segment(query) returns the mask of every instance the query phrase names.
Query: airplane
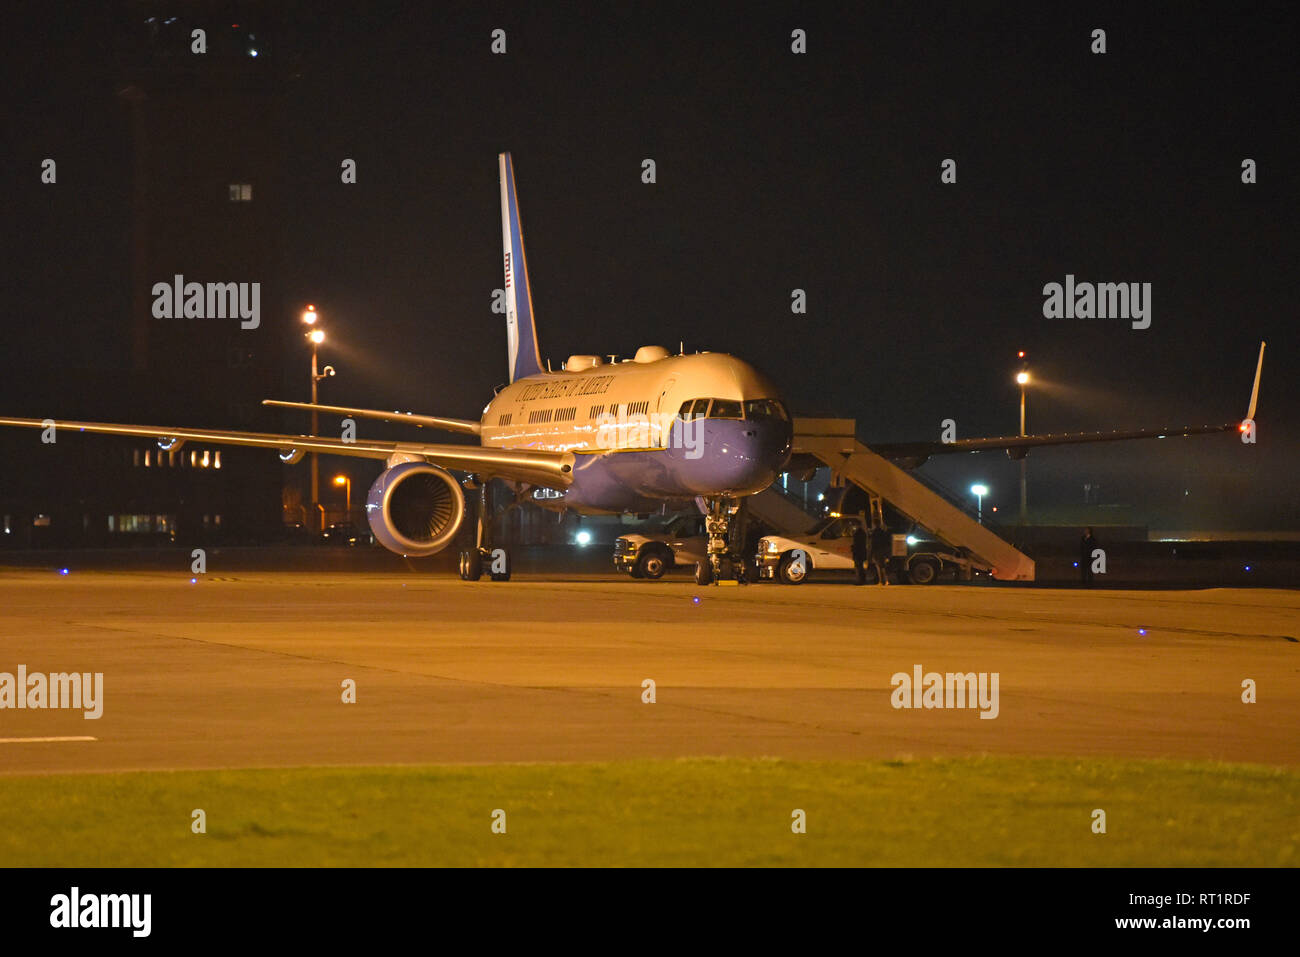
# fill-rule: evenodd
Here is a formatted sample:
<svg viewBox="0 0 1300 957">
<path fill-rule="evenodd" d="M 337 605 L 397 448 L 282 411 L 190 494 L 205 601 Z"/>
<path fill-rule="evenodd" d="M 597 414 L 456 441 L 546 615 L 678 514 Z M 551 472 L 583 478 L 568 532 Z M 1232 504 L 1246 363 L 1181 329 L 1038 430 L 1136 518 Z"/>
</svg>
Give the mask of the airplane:
<svg viewBox="0 0 1300 957">
<path fill-rule="evenodd" d="M 267 399 L 264 405 L 404 424 L 477 437 L 479 444 L 448 444 L 54 420 L 55 429 L 156 438 L 165 452 L 191 441 L 275 449 L 286 464 L 295 464 L 310 452 L 383 460 L 386 467 L 366 494 L 366 515 L 375 539 L 395 553 L 418 558 L 440 552 L 454 541 L 467 515 L 466 492 L 478 492 L 476 547 L 460 552 L 459 573 L 464 580 L 510 579 L 510 555 L 491 543 L 491 479 L 502 480 L 517 497 L 551 509 L 575 509 L 579 514 L 645 512 L 696 505 L 705 515 L 709 561 L 696 563 L 696 581 L 701 584 L 744 577 L 744 566 L 734 539 L 744 499 L 769 487 L 791 461 L 793 421 L 774 383 L 746 362 L 726 353 L 670 354 L 663 346 L 641 346 L 630 359 L 572 354 L 557 372 L 542 365 L 511 154 L 498 155 L 500 184 L 509 383 L 499 389 L 476 420 Z M 1019 458 L 1032 446 L 1230 431 L 1246 425 L 1237 424 L 1090 434 L 1025 436 L 871 447 L 878 453 L 912 466 L 932 454 L 1000 448 Z M 47 429 L 51 420 L 0 417 L 0 425 Z M 1263 355 L 1262 343 L 1248 419 L 1253 419 Z"/>
</svg>

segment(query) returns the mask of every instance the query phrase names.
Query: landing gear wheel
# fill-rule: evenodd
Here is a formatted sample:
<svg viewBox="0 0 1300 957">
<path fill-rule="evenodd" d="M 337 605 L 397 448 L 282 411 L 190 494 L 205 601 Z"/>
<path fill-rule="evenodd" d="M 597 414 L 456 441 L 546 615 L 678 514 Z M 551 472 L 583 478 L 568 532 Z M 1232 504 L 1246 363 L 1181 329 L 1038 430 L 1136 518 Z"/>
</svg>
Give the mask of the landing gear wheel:
<svg viewBox="0 0 1300 957">
<path fill-rule="evenodd" d="M 510 580 L 512 564 L 508 550 L 503 549 L 495 549 L 487 557 L 490 580 L 504 582 Z"/>
<path fill-rule="evenodd" d="M 461 580 L 472 581 L 478 581 L 482 574 L 482 559 L 480 553 L 476 550 L 461 551 L 459 558 L 459 569 Z"/>
<path fill-rule="evenodd" d="M 638 556 L 634 571 L 638 577 L 654 580 L 662 578 L 668 568 L 668 563 L 662 551 L 655 549 Z"/>
<path fill-rule="evenodd" d="M 696 562 L 695 571 L 695 580 L 697 585 L 709 585 L 713 583 L 714 579 L 712 568 L 708 560 Z"/>
</svg>

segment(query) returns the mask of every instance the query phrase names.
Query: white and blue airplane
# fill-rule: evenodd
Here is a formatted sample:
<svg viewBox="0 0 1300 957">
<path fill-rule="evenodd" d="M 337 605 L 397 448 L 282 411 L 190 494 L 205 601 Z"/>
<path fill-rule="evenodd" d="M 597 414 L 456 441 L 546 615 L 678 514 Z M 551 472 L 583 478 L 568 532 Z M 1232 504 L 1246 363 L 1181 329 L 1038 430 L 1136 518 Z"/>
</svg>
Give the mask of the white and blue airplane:
<svg viewBox="0 0 1300 957">
<path fill-rule="evenodd" d="M 276 449 L 287 464 L 313 453 L 381 459 L 387 466 L 367 494 L 366 513 L 376 539 L 392 551 L 415 558 L 435 554 L 453 542 L 468 512 L 461 482 L 451 471 L 470 473 L 465 488 L 480 490 L 478 549 L 461 554 L 461 577 L 477 579 L 492 556 L 486 523 L 488 482 L 498 478 L 543 505 L 586 513 L 646 512 L 701 501 L 709 514 L 715 549 L 711 565 L 696 572 L 703 582 L 728 573 L 727 535 L 741 499 L 769 487 L 784 467 L 791 452 L 792 423 L 774 385 L 746 362 L 721 352 L 673 355 L 660 346 L 644 346 L 630 359 L 606 362 L 596 355 L 572 355 L 557 372 L 548 371 L 541 361 L 511 156 L 499 155 L 509 380 L 486 405 L 479 421 L 267 399 L 267 405 L 396 422 L 478 437 L 479 445 L 374 440 L 70 421 L 54 421 L 55 429 L 157 438 L 160 447 L 171 452 L 187 441 Z M 47 428 L 49 420 L 0 418 L 0 425 Z M 508 555 L 502 566 L 499 551 L 492 578 L 509 578 Z"/>
<path fill-rule="evenodd" d="M 705 512 L 710 562 L 697 564 L 696 578 L 702 585 L 740 571 L 732 540 L 733 520 L 746 497 L 767 489 L 791 461 L 793 423 L 775 385 L 746 362 L 725 353 L 671 354 L 661 346 L 642 346 L 631 359 L 605 362 L 597 355 L 571 355 L 557 372 L 545 368 L 541 360 L 511 155 L 499 155 L 509 380 L 486 405 L 479 421 L 319 404 L 266 400 L 267 405 L 401 423 L 478 437 L 478 445 L 393 441 L 55 420 L 55 429 L 157 438 L 160 448 L 171 452 L 187 441 L 275 449 L 289 465 L 311 452 L 384 460 L 386 467 L 370 489 L 366 501 L 367 519 L 377 540 L 395 553 L 416 557 L 432 555 L 452 544 L 467 515 L 465 489 L 479 491 L 477 548 L 460 553 L 460 576 L 475 581 L 487 567 L 493 579 L 509 579 L 509 555 L 491 547 L 489 484 L 494 478 L 541 505 L 587 513 L 648 512 L 697 504 Z M 1103 433 L 1020 436 L 870 447 L 879 454 L 913 466 L 933 454 L 999 448 L 1018 458 L 1032 446 L 1218 432 L 1239 428 L 1237 424 Z M 0 425 L 48 429 L 51 420 L 0 417 Z M 452 472 L 469 473 L 464 485 Z"/>
</svg>

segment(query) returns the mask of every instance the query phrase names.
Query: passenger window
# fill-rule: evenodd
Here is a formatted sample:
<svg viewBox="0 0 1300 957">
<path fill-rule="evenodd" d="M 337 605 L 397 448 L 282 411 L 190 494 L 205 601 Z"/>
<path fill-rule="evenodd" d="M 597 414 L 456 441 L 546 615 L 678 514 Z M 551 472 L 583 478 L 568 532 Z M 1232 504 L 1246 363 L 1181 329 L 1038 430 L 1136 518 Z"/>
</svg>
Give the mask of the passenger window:
<svg viewBox="0 0 1300 957">
<path fill-rule="evenodd" d="M 841 521 L 837 521 L 830 524 L 823 533 L 821 537 L 828 540 L 837 539 L 842 536 L 844 529 L 845 523 Z"/>
<path fill-rule="evenodd" d="M 712 404 L 709 417 L 719 419 L 742 419 L 742 407 L 739 401 L 715 399 Z"/>
</svg>

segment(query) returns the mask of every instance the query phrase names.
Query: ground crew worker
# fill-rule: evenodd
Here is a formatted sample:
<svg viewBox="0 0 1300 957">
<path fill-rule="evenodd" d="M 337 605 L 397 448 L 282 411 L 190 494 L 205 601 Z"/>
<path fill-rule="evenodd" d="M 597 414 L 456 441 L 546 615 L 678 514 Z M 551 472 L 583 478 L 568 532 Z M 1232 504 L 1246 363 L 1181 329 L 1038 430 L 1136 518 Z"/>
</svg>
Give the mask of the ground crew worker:
<svg viewBox="0 0 1300 957">
<path fill-rule="evenodd" d="M 892 537 L 888 529 L 882 525 L 872 530 L 870 538 L 871 548 L 871 559 L 876 569 L 879 584 L 883 586 L 888 584 L 887 563 L 891 556 L 892 548 Z"/>
<path fill-rule="evenodd" d="M 869 558 L 869 552 L 868 537 L 863 523 L 858 523 L 855 528 L 852 539 L 851 551 L 856 577 L 856 585 L 866 585 L 866 575 L 865 564 Z"/>
<path fill-rule="evenodd" d="M 1087 527 L 1080 543 L 1080 559 L 1081 581 L 1085 586 L 1093 584 L 1092 564 L 1093 560 L 1093 552 L 1098 546 L 1091 527 Z"/>
</svg>

